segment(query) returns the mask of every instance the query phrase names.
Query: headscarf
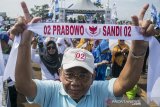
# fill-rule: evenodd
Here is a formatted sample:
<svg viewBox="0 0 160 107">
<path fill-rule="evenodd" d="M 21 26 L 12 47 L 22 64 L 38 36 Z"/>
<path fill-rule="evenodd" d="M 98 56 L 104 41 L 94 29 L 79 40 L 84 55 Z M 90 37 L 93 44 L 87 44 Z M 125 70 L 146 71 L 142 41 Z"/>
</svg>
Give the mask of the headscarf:
<svg viewBox="0 0 160 107">
<path fill-rule="evenodd" d="M 40 58 L 43 63 L 51 74 L 54 75 L 56 73 L 58 73 L 58 70 L 61 64 L 60 63 L 59 57 L 58 54 L 58 50 L 56 46 L 56 43 L 53 41 L 49 41 L 46 43 L 46 47 L 41 45 L 39 48 L 39 52 Z M 46 49 L 48 48 L 45 48 L 49 45 L 52 44 L 53 44 L 53 46 L 56 50 L 56 51 L 53 55 L 49 54 L 48 50 Z"/>
<path fill-rule="evenodd" d="M 93 50 L 94 62 L 96 63 L 103 62 L 101 61 L 106 60 L 110 62 L 111 60 L 111 56 L 112 58 L 111 53 L 109 47 L 109 41 L 108 41 L 104 39 L 105 40 L 102 40 L 98 46 Z M 105 74 L 107 66 L 108 65 L 104 64 L 103 65 L 96 67 L 95 72 L 96 70 L 96 78 L 94 79 L 99 80 L 105 80 Z"/>
<path fill-rule="evenodd" d="M 93 39 L 89 40 L 91 39 L 87 40 L 89 39 L 83 39 L 85 38 L 81 39 L 78 45 L 77 44 L 77 48 L 80 48 L 85 49 L 91 52 L 92 51 L 93 43 L 94 42 Z"/>
<path fill-rule="evenodd" d="M 8 40 L 9 42 L 9 36 L 7 32 L 1 32 L 0 35 L 0 40 L 5 41 L 3 42 L 7 43 L 5 44 L 9 46 L 5 47 L 6 48 L 2 47 L 2 49 L 3 54 L 9 54 L 11 50 L 11 46 L 10 45 L 8 45 Z"/>
<path fill-rule="evenodd" d="M 102 40 L 98 46 L 96 48 L 93 53 L 94 53 L 94 55 L 95 59 L 99 58 L 97 59 L 100 60 L 95 62 L 101 62 L 102 61 L 100 55 L 101 57 L 102 52 L 107 51 L 105 50 L 109 50 L 109 42 L 105 40 Z"/>
<path fill-rule="evenodd" d="M 1 33 L 0 34 L 0 40 L 2 40 L 6 42 L 7 44 L 9 40 L 9 34 L 8 36 L 7 32 L 3 32 Z"/>
<path fill-rule="evenodd" d="M 118 45 L 116 45 L 113 49 L 112 60 L 113 64 L 115 62 L 120 66 L 122 66 L 124 59 L 125 61 L 125 56 L 124 58 L 123 54 L 120 54 L 116 56 L 116 52 L 120 52 L 121 50 L 125 48 L 128 49 L 129 52 L 129 46 L 128 45 L 124 43 L 123 46 L 121 43 L 120 45 L 120 40 L 118 40 Z"/>
</svg>

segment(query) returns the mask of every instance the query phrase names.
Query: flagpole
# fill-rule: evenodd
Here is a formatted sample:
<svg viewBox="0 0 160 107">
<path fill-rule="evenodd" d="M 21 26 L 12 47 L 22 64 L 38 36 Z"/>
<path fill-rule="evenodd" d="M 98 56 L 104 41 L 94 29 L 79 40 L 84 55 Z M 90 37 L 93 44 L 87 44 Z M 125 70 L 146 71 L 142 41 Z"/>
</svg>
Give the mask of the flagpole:
<svg viewBox="0 0 160 107">
<path fill-rule="evenodd" d="M 109 2 L 111 1 L 108 0 L 107 3 L 107 8 L 109 8 Z"/>
</svg>

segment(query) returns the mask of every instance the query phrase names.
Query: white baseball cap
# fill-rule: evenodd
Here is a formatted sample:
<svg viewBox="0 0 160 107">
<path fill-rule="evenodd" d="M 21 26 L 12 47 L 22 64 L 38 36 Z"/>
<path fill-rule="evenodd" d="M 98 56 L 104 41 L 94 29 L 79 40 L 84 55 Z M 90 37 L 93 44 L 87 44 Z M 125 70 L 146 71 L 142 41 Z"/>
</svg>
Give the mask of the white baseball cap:
<svg viewBox="0 0 160 107">
<path fill-rule="evenodd" d="M 94 67 L 95 69 L 94 62 L 94 58 L 91 52 L 88 51 L 84 49 L 76 48 L 67 48 L 64 53 L 63 57 L 62 64 L 63 69 L 67 69 L 75 67 L 82 67 L 86 69 L 93 74 L 94 72 Z"/>
</svg>

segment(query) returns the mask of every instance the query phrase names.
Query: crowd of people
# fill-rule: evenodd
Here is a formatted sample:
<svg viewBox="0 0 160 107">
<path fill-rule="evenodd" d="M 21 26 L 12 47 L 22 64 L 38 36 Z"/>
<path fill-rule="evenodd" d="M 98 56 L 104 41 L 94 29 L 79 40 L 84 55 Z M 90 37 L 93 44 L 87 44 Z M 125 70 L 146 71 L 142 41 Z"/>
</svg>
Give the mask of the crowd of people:
<svg viewBox="0 0 160 107">
<path fill-rule="evenodd" d="M 69 107 L 74 106 L 89 107 L 106 107 L 105 99 L 114 99 L 117 97 L 121 97 L 128 91 L 136 87 L 136 85 L 141 73 L 145 57 L 148 46 L 144 41 L 132 41 L 132 45 L 129 47 L 125 42 L 125 40 L 118 40 L 113 49 L 110 49 L 108 39 L 96 39 L 98 40 L 79 38 L 81 39 L 63 38 L 55 38 L 51 37 L 43 38 L 41 36 L 31 32 L 23 28 L 26 26 L 26 22 L 30 22 L 34 23 L 40 20 L 40 18 L 34 19 L 36 18 L 31 19 L 31 18 L 26 5 L 23 1 L 21 4 L 24 12 L 24 18 L 19 21 L 7 32 L 1 32 L 0 35 L 1 44 L 5 65 L 7 62 L 8 56 L 9 56 L 14 38 L 14 36 L 18 34 L 22 34 L 22 39 L 19 46 L 16 67 L 15 71 L 16 89 L 15 84 L 10 78 L 4 82 L 3 105 L 7 105 L 7 107 L 17 107 L 16 100 L 17 92 L 18 92 L 24 95 L 29 103 L 37 103 L 43 107 Z M 134 16 L 132 18 L 132 26 L 140 26 L 144 30 L 140 33 L 145 36 L 149 36 L 150 34 L 154 32 L 151 26 L 152 22 L 144 20 L 143 18 L 147 9 L 148 9 L 149 5 L 145 5 L 140 13 L 140 17 Z M 39 64 L 42 74 L 42 80 L 37 80 L 33 77 L 32 62 Z M 78 57 L 82 55 L 84 57 Z"/>
</svg>

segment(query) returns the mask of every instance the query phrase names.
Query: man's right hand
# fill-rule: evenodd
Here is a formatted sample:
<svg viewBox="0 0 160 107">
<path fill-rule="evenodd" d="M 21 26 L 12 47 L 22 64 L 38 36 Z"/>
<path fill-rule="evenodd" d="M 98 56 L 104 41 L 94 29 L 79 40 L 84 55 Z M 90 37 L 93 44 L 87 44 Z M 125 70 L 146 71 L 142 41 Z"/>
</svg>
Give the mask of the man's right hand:
<svg viewBox="0 0 160 107">
<path fill-rule="evenodd" d="M 19 17 L 16 24 L 12 27 L 11 32 L 12 35 L 17 35 L 22 34 L 22 38 L 21 42 L 27 42 L 27 41 L 31 42 L 33 35 L 33 33 L 32 32 L 27 30 L 27 24 L 37 23 L 37 22 L 41 20 L 41 18 L 37 17 L 36 17 L 32 19 L 29 12 L 25 2 L 21 2 L 21 6 L 23 10 L 24 16 L 25 17 Z"/>
<path fill-rule="evenodd" d="M 123 48 L 121 51 L 123 53 L 125 53 L 129 50 L 127 48 Z"/>
<path fill-rule="evenodd" d="M 33 36 L 33 32 L 27 30 L 27 24 L 30 24 L 38 22 L 41 19 L 39 18 L 35 18 L 31 19 L 28 9 L 25 3 L 26 2 L 22 2 L 21 4 L 24 14 L 24 18 L 20 17 L 20 18 L 13 28 L 11 32 L 15 34 L 13 35 L 17 35 L 21 34 L 21 41 L 18 50 L 17 60 L 16 65 L 15 71 L 16 89 L 21 93 L 26 96 L 30 98 L 34 98 L 36 95 L 36 90 L 37 92 L 36 85 L 32 79 L 32 73 L 31 56 L 31 41 Z"/>
</svg>

